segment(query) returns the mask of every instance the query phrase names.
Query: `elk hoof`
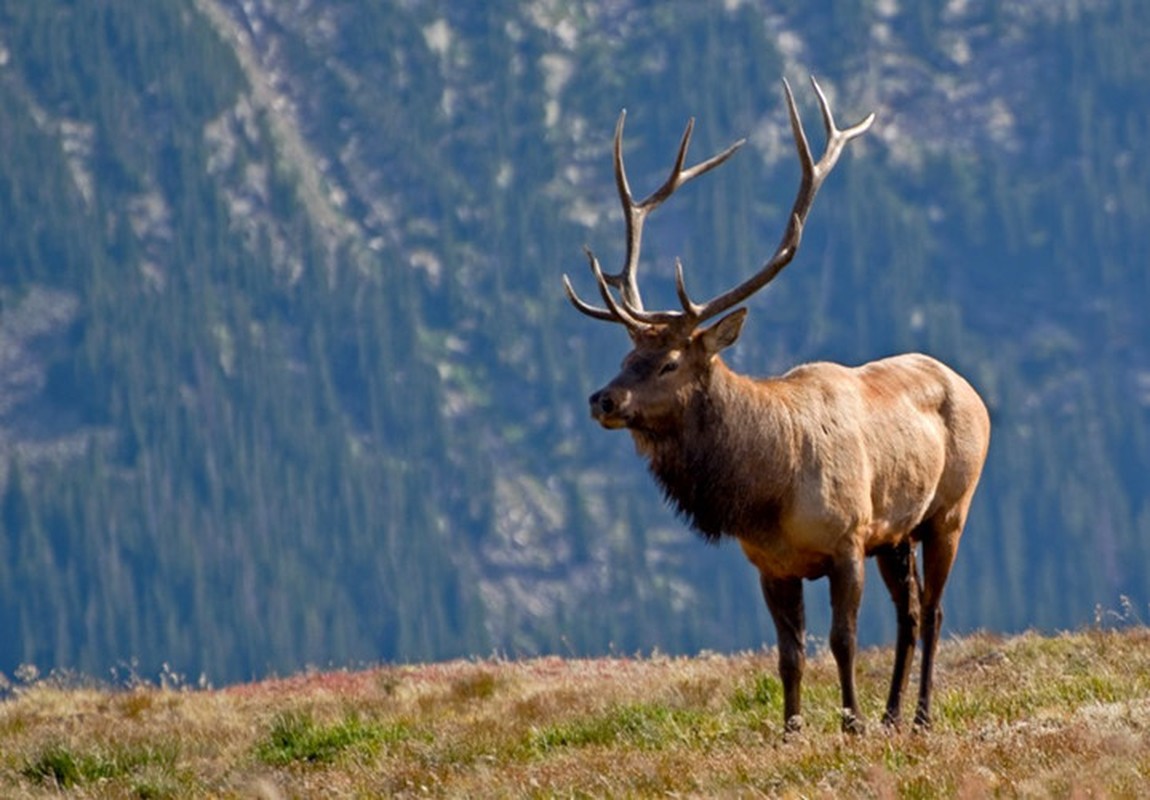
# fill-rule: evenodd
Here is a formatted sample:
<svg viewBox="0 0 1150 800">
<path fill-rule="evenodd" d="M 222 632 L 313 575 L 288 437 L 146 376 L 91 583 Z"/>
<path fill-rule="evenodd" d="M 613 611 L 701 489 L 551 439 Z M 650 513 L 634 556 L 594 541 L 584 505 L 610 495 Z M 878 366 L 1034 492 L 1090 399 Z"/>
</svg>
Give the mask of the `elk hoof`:
<svg viewBox="0 0 1150 800">
<path fill-rule="evenodd" d="M 897 731 L 901 729 L 901 721 L 899 715 L 890 711 L 884 713 L 882 720 L 882 724 L 884 728 L 890 731 Z"/>
<path fill-rule="evenodd" d="M 804 723 L 803 718 L 800 714 L 795 714 L 786 719 L 784 726 L 784 738 L 788 739 L 801 734 Z"/>
<path fill-rule="evenodd" d="M 854 735 L 864 735 L 866 726 L 862 718 L 857 715 L 849 709 L 843 709 L 842 714 L 842 731 L 847 734 Z"/>
</svg>

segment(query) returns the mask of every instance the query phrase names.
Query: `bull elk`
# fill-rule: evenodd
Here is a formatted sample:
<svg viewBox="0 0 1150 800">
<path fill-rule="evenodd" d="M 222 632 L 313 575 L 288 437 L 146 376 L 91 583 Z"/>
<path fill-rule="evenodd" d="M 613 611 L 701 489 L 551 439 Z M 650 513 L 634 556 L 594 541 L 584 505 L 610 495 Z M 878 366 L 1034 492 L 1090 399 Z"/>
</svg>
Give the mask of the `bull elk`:
<svg viewBox="0 0 1150 800">
<path fill-rule="evenodd" d="M 828 140 L 822 157 L 814 161 L 789 84 L 783 87 L 801 170 L 800 185 L 780 245 L 762 267 L 744 282 L 704 303 L 693 302 L 686 291 L 681 261 L 676 263 L 676 287 L 681 309 L 646 310 L 636 277 L 645 218 L 686 182 L 726 162 L 745 140 L 696 165 L 684 168 L 694 120 L 687 123 L 670 176 L 648 198 L 635 202 L 624 169 L 622 146 L 625 111 L 617 121 L 613 151 L 615 179 L 626 222 L 626 255 L 620 272 L 606 275 L 590 248 L 585 251 L 604 305 L 583 302 L 564 275 L 567 296 L 580 313 L 625 326 L 633 345 L 615 378 L 589 398 L 592 416 L 606 429 L 627 428 L 671 505 L 708 541 L 733 536 L 759 573 L 762 592 L 777 631 L 778 666 L 784 690 L 784 730 L 801 729 L 801 682 L 805 661 L 803 579 L 829 578 L 832 615 L 829 643 L 841 681 L 843 730 L 858 733 L 865 729 L 855 689 L 856 631 L 866 557 L 873 556 L 894 603 L 898 619 L 893 671 L 883 722 L 896 728 L 917 637 L 922 639 L 921 671 L 915 725 L 930 726 L 933 665 L 942 621 L 940 602 L 988 449 L 990 426 L 987 410 L 976 391 L 952 369 L 924 354 L 903 354 L 853 367 L 821 362 L 799 365 L 780 377 L 755 379 L 734 373 L 719 356 L 740 334 L 747 308 L 737 308 L 704 328 L 703 323 L 735 307 L 770 282 L 794 258 L 816 193 L 849 142 L 869 130 L 875 115 L 841 131 L 822 91 L 812 78 Z M 921 545 L 922 579 L 916 565 L 916 546 Z"/>
</svg>

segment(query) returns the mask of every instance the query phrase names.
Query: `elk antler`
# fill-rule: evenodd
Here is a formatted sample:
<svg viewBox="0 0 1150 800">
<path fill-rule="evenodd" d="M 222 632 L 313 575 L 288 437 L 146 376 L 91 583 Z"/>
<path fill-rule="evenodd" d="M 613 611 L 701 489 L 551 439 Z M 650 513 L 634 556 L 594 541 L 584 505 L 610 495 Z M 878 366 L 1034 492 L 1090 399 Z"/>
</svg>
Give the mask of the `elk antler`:
<svg viewBox="0 0 1150 800">
<path fill-rule="evenodd" d="M 693 117 L 686 125 L 671 172 L 661 186 L 640 202 L 634 200 L 627 178 L 623 159 L 622 140 L 626 111 L 622 110 L 614 133 L 613 156 L 616 184 L 626 223 L 626 254 L 624 263 L 618 274 L 604 274 L 590 248 L 585 250 L 608 308 L 597 308 L 582 301 L 575 293 L 568 278 L 564 274 L 564 282 L 568 297 L 577 309 L 593 317 L 609 321 L 621 321 L 631 326 L 637 322 L 612 299 L 606 287 L 610 286 L 620 291 L 625 308 L 642 312 L 643 306 L 636 278 L 643 228 L 647 216 L 684 184 L 725 162 L 745 143 L 745 139 L 739 140 L 720 153 L 685 170 L 684 165 L 694 125 Z"/>
<path fill-rule="evenodd" d="M 685 287 L 681 262 L 676 261 L 676 287 L 682 310 L 646 311 L 642 306 L 635 278 L 635 271 L 643 221 L 647 213 L 668 197 L 683 182 L 725 161 L 743 142 L 739 142 L 720 154 L 687 171 L 680 170 L 693 124 L 688 124 L 672 176 L 662 187 L 637 206 L 631 200 L 622 169 L 621 144 L 622 116 L 616 130 L 615 157 L 617 182 L 628 220 L 627 262 L 619 275 L 604 275 L 594 255 L 587 249 L 588 259 L 607 308 L 596 308 L 579 299 L 565 275 L 564 282 L 568 297 L 578 310 L 595 318 L 623 323 L 632 330 L 652 325 L 683 324 L 691 328 L 743 301 L 770 282 L 793 258 L 800 244 L 804 224 L 820 187 L 837 162 L 846 144 L 868 130 L 875 118 L 873 113 L 844 131 L 837 128 L 828 101 L 813 76 L 811 82 L 819 102 L 827 138 L 825 151 L 817 163 L 813 158 L 789 84 L 784 78 L 783 85 L 802 175 L 787 227 L 775 252 L 754 275 L 735 287 L 702 304 L 692 302 Z M 621 302 L 614 300 L 609 287 L 621 290 Z"/>
</svg>

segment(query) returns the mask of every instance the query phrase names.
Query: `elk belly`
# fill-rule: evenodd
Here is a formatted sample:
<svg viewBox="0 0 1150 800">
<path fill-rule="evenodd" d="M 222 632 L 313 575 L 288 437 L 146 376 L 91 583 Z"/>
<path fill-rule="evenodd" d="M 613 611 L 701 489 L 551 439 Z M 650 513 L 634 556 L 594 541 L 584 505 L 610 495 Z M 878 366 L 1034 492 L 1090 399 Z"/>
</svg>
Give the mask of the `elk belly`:
<svg viewBox="0 0 1150 800">
<path fill-rule="evenodd" d="M 762 575 L 772 577 L 799 577 L 807 579 L 815 579 L 825 576 L 829 570 L 833 560 L 830 553 L 816 550 L 795 547 L 785 536 L 748 538 L 739 537 L 738 541 L 745 556 Z"/>
</svg>

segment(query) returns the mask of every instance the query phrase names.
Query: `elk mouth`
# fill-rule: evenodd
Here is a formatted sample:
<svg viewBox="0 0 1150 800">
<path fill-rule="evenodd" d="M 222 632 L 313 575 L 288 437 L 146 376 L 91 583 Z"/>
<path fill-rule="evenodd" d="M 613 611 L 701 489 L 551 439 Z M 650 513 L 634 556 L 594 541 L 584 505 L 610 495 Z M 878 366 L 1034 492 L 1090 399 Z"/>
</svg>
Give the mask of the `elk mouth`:
<svg viewBox="0 0 1150 800">
<path fill-rule="evenodd" d="M 596 414 L 593 412 L 592 416 L 596 419 L 603 428 L 611 430 L 626 428 L 629 424 L 627 419 L 617 416 L 609 416 Z"/>
</svg>

